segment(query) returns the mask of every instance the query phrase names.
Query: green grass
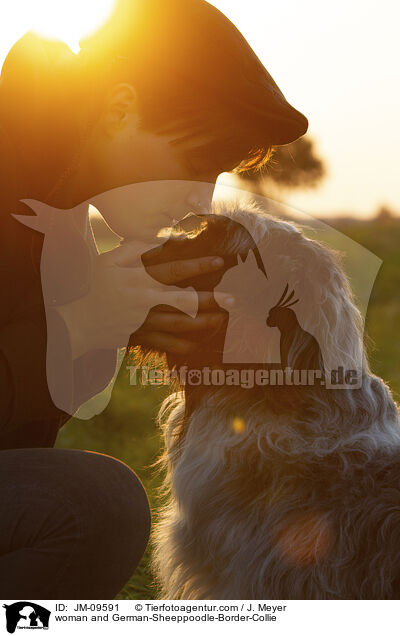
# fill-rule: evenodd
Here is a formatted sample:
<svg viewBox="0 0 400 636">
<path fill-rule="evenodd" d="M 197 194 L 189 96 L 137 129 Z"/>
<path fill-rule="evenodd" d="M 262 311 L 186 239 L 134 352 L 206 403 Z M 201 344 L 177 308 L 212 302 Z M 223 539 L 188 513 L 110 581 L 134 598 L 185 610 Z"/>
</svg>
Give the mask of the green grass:
<svg viewBox="0 0 400 636">
<path fill-rule="evenodd" d="M 161 438 L 156 427 L 155 420 L 159 405 L 167 393 L 165 388 L 153 387 L 140 387 L 130 386 L 126 370 L 123 364 L 115 384 L 111 400 L 105 411 L 89 420 L 70 419 L 61 429 L 57 438 L 56 447 L 90 450 L 113 456 L 124 462 L 134 470 L 141 480 L 148 495 L 152 512 L 152 518 L 154 522 L 158 505 L 157 489 L 160 484 L 160 473 L 151 466 L 158 457 L 161 449 Z M 149 544 L 140 564 L 129 582 L 117 597 L 119 599 L 155 599 L 157 590 L 152 578 L 149 566 L 151 547 Z"/>
<path fill-rule="evenodd" d="M 151 466 L 160 454 L 161 440 L 154 421 L 159 406 L 166 393 L 166 388 L 130 386 L 127 371 L 122 365 L 109 405 L 104 412 L 88 421 L 71 419 L 60 431 L 55 447 L 93 450 L 110 455 L 123 461 L 135 471 L 145 486 L 151 505 L 153 521 L 157 518 L 159 503 L 156 492 L 160 478 Z M 390 384 L 397 400 L 400 395 L 400 372 L 398 362 L 400 355 L 400 341 L 396 328 L 400 323 L 400 304 L 399 300 L 400 280 L 400 221 L 393 221 L 385 224 L 376 222 L 347 224 L 336 223 L 337 228 L 381 258 L 383 265 L 378 275 L 369 306 L 366 323 L 368 335 L 376 345 L 370 355 L 373 371 Z M 149 544 L 138 569 L 116 599 L 152 599 L 157 597 L 157 589 L 152 578 L 149 565 L 151 556 L 151 548 Z"/>
<path fill-rule="evenodd" d="M 378 274 L 371 296 L 366 318 L 366 332 L 372 343 L 372 348 L 368 347 L 370 363 L 374 372 L 385 380 L 391 388 L 397 401 L 400 401 L 400 371 L 399 367 L 400 351 L 400 338 L 396 328 L 400 325 L 400 232 L 400 220 L 394 220 L 384 223 L 375 220 L 368 223 L 356 223 L 342 227 L 337 224 L 337 228 L 378 256 L 384 262 Z"/>
</svg>

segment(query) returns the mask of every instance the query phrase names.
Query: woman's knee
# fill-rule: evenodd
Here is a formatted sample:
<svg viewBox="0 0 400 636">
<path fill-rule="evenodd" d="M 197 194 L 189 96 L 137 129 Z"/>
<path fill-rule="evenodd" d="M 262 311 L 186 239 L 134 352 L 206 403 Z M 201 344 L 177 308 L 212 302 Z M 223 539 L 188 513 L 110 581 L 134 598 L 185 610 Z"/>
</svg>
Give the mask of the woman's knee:
<svg viewBox="0 0 400 636">
<path fill-rule="evenodd" d="M 150 507 L 144 487 L 135 473 L 124 463 L 109 456 L 89 451 L 58 449 L 29 449 L 3 458 L 4 475 L 8 459 L 13 479 L 20 481 L 13 484 L 18 505 L 15 515 L 10 521 L 10 541 L 14 549 L 31 545 L 35 557 L 35 546 L 40 545 L 41 554 L 47 549 L 46 558 L 50 569 L 51 559 L 55 559 L 59 577 L 58 582 L 51 581 L 56 595 L 74 598 L 112 598 L 129 579 L 143 555 L 149 538 L 151 523 Z M 20 513 L 24 513 L 22 497 L 24 492 L 32 519 L 18 545 L 13 528 Z"/>
<path fill-rule="evenodd" d="M 76 570 L 75 580 L 79 580 L 77 591 L 92 590 L 96 598 L 112 598 L 127 582 L 139 563 L 148 543 L 151 525 L 151 516 L 149 502 L 144 488 L 138 477 L 126 464 L 109 456 L 89 451 L 82 451 L 77 459 L 79 466 L 78 472 L 80 483 L 75 483 L 69 493 L 75 513 L 79 521 L 79 538 L 74 559 L 71 563 L 71 570 Z"/>
<path fill-rule="evenodd" d="M 79 479 L 79 497 L 76 488 L 74 488 L 76 499 L 80 508 L 81 517 L 85 520 L 87 531 L 99 530 L 111 537 L 119 537 L 120 542 L 124 537 L 136 537 L 138 541 L 141 536 L 147 541 L 151 524 L 151 516 L 148 498 L 142 483 L 136 474 L 125 463 L 110 456 L 90 451 L 81 451 L 78 473 Z"/>
<path fill-rule="evenodd" d="M 59 449 L 43 449 L 41 466 L 44 471 L 39 480 L 45 490 L 50 487 L 55 496 L 59 498 L 74 515 L 78 523 L 80 540 L 78 550 L 85 559 L 92 553 L 94 558 L 99 554 L 107 558 L 107 554 L 112 554 L 116 558 L 117 553 L 124 553 L 124 559 L 133 563 L 143 553 L 148 541 L 151 527 L 151 516 L 149 502 L 144 488 L 138 476 L 123 462 L 110 456 L 91 451 Z M 46 486 L 42 483 L 46 478 Z"/>
</svg>

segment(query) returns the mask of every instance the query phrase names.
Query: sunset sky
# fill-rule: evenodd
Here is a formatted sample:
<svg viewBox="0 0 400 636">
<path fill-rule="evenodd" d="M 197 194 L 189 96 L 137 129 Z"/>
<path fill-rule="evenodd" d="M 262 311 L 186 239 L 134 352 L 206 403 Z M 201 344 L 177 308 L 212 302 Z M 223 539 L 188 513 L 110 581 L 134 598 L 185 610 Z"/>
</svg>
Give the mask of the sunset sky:
<svg viewBox="0 0 400 636">
<path fill-rule="evenodd" d="M 386 204 L 400 214 L 399 152 L 400 142 L 400 84 L 398 31 L 400 20 L 400 4 L 393 0 L 339 0 L 329 3 L 318 0 L 245 0 L 214 0 L 214 4 L 228 16 L 242 32 L 290 102 L 307 116 L 310 122 L 309 133 L 314 139 L 319 153 L 326 162 L 329 176 L 317 190 L 284 196 L 281 200 L 315 216 L 352 213 L 362 216 L 372 216 L 380 205 Z M 94 28 L 106 17 L 114 0 L 14 0 L 2 3 L 0 11 L 0 59 L 2 63 L 10 47 L 27 30 L 34 27 L 49 36 L 63 38 L 75 51 L 80 37 Z"/>
</svg>

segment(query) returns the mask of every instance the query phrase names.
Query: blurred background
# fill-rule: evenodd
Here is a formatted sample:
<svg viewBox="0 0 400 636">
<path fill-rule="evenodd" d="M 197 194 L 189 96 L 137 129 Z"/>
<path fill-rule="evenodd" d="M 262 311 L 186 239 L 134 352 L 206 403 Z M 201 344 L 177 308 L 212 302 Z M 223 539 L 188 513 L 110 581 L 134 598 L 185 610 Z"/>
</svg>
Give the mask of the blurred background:
<svg viewBox="0 0 400 636">
<path fill-rule="evenodd" d="M 366 328 L 371 366 L 389 385 L 398 399 L 400 388 L 399 354 L 400 345 L 396 327 L 400 322 L 400 193 L 398 149 L 400 145 L 400 84 L 398 30 L 400 5 L 392 0 L 339 0 L 328 4 L 312 0 L 271 2 L 267 0 L 215 0 L 214 4 L 232 20 L 247 39 L 290 103 L 308 117 L 310 126 L 307 135 L 293 144 L 278 149 L 263 173 L 238 176 L 222 174 L 218 183 L 235 186 L 284 203 L 324 221 L 374 253 L 383 263 L 375 283 L 366 318 Z M 157 493 L 160 477 L 151 466 L 160 453 L 161 442 L 154 418 L 161 401 L 169 391 L 165 388 L 129 386 L 129 371 L 122 365 L 109 405 L 103 413 L 87 421 L 71 419 L 60 431 L 56 447 L 81 448 L 109 454 L 124 461 L 136 471 L 147 489 L 155 521 L 160 503 Z M 14 0 L 1 2 L 0 11 L 0 60 L 1 64 L 13 43 L 28 30 L 33 29 L 48 37 L 63 39 L 76 53 L 79 49 L 79 39 L 97 28 L 113 10 L 113 0 Z M 138 569 L 118 598 L 152 599 L 157 591 L 149 569 L 150 545 Z M 111 249 L 113 242 L 95 217 L 101 249 Z"/>
</svg>

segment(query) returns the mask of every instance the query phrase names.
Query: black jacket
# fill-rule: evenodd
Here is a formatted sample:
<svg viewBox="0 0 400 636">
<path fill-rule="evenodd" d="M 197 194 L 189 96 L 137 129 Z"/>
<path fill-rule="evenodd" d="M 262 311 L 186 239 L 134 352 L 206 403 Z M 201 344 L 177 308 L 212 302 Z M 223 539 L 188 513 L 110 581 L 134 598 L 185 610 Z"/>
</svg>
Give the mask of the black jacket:
<svg viewBox="0 0 400 636">
<path fill-rule="evenodd" d="M 54 445 L 59 428 L 66 422 L 80 405 L 107 386 L 115 370 L 116 350 L 102 350 L 90 352 L 73 362 L 67 329 L 61 317 L 55 311 L 51 318 L 56 330 L 61 356 L 58 364 L 63 367 L 63 382 L 67 385 L 64 392 L 70 396 L 70 407 L 63 409 L 55 405 L 49 391 L 46 373 L 47 333 L 46 316 L 41 285 L 40 262 L 44 238 L 42 234 L 23 225 L 12 217 L 11 213 L 32 214 L 31 210 L 22 203 L 7 201 L 3 198 L 1 216 L 0 259 L 0 287 L 3 300 L 0 311 L 0 449 L 40 447 L 50 447 Z"/>
</svg>

